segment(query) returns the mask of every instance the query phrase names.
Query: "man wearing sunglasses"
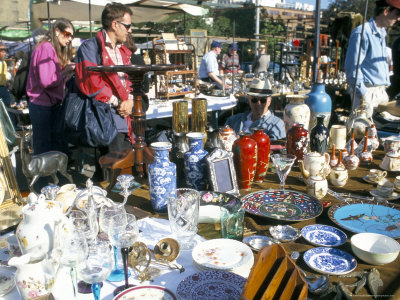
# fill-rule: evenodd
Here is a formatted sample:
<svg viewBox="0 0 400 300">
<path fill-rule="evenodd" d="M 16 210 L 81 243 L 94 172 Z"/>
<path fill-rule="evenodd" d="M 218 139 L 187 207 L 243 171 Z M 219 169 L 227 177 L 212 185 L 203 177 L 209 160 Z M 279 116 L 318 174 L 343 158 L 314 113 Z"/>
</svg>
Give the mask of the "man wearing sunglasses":
<svg viewBox="0 0 400 300">
<path fill-rule="evenodd" d="M 5 60 L 7 52 L 7 50 L 6 46 L 2 43 L 0 43 L 0 97 L 3 101 L 6 106 L 10 106 L 11 101 L 11 97 L 7 86 L 7 74 L 8 70 L 7 68 L 7 64 Z"/>
<path fill-rule="evenodd" d="M 272 94 L 271 85 L 268 80 L 262 80 L 258 78 L 254 78 L 250 86 L 249 92 L 247 92 L 247 97 L 250 108 L 250 112 L 246 112 L 237 114 L 228 118 L 225 124 L 230 126 L 235 132 L 237 134 L 242 131 L 251 133 L 253 128 L 259 127 L 263 128 L 265 133 L 269 136 L 271 140 L 285 139 L 286 135 L 284 123 L 281 119 L 268 110 L 272 99 Z"/>
<path fill-rule="evenodd" d="M 364 24 L 364 31 L 360 50 L 360 44 L 362 25 L 354 29 L 350 37 L 345 62 L 345 70 L 349 83 L 349 91 L 352 98 L 353 96 L 353 89 L 355 83 L 356 94 L 354 99 L 352 99 L 352 109 L 357 108 L 361 103 L 362 98 L 367 106 L 368 117 L 372 117 L 373 109 L 381 103 L 388 102 L 389 99 L 385 89 L 390 85 L 389 74 L 388 54 L 386 47 L 386 29 L 391 27 L 400 20 L 400 0 L 379 0 L 375 2 L 374 17 Z M 357 83 L 355 77 L 359 50 L 361 51 L 359 69 L 358 67 Z"/>
<path fill-rule="evenodd" d="M 117 151 L 121 152 L 131 147 L 133 141 L 131 123 L 131 116 L 133 105 L 133 97 L 130 93 L 130 89 L 131 84 L 127 76 L 123 73 L 114 73 L 90 72 L 86 70 L 86 66 L 109 65 L 130 65 L 131 51 L 123 45 L 131 31 L 131 20 L 132 12 L 130 8 L 122 4 L 113 2 L 106 5 L 102 13 L 101 19 L 103 29 L 97 33 L 96 37 L 86 40 L 80 47 L 76 56 L 76 82 L 81 92 L 90 96 L 94 96 L 96 100 L 107 103 L 111 105 L 114 119 L 118 132 L 118 134 L 108 147 L 108 152 Z"/>
</svg>

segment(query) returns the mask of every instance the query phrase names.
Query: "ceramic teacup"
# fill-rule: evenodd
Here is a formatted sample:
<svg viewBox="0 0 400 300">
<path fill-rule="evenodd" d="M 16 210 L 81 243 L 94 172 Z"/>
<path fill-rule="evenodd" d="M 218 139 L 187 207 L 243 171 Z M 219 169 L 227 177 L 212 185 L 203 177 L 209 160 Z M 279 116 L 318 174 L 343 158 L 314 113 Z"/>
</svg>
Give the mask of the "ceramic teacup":
<svg viewBox="0 0 400 300">
<path fill-rule="evenodd" d="M 394 181 L 394 188 L 398 190 L 400 190 L 400 176 L 397 176 Z"/>
<path fill-rule="evenodd" d="M 19 244 L 18 245 L 18 240 L 15 234 L 8 236 L 7 239 L 7 246 L 9 253 L 10 257 L 19 256 L 21 256 L 22 255 Z"/>
<path fill-rule="evenodd" d="M 378 183 L 379 182 L 386 177 L 387 173 L 388 172 L 377 169 L 370 169 L 368 176 L 368 177 L 370 180 Z"/>
<path fill-rule="evenodd" d="M 377 194 L 383 197 L 388 197 L 392 195 L 393 191 L 393 184 L 390 180 L 386 179 L 384 179 L 379 182 L 376 190 Z"/>
</svg>

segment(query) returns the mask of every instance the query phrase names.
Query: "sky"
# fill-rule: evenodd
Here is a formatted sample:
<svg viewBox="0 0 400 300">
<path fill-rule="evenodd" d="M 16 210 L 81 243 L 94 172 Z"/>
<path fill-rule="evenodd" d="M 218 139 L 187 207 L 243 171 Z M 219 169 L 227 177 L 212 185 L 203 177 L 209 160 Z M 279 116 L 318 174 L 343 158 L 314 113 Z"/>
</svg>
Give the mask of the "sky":
<svg viewBox="0 0 400 300">
<path fill-rule="evenodd" d="M 287 0 L 286 3 L 297 2 L 310 4 L 314 5 L 315 8 L 316 6 L 316 0 Z M 327 8 L 329 4 L 332 0 L 321 0 L 321 7 L 322 9 L 326 9 Z"/>
</svg>

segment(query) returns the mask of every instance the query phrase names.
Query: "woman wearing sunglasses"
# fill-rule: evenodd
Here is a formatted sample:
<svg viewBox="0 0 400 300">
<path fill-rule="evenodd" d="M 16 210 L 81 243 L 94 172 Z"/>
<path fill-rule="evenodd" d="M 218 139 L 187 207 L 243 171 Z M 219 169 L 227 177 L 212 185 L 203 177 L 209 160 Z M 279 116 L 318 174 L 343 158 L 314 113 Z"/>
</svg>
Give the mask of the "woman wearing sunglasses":
<svg viewBox="0 0 400 300">
<path fill-rule="evenodd" d="M 268 110 L 272 99 L 272 93 L 271 86 L 268 80 L 262 80 L 258 78 L 254 78 L 250 86 L 249 92 L 247 92 L 247 97 L 250 108 L 250 112 L 246 112 L 237 114 L 228 118 L 225 125 L 229 125 L 235 132 L 237 134 L 242 131 L 251 133 L 253 128 L 259 127 L 263 128 L 265 133 L 273 140 L 284 139 L 286 136 L 284 122 L 278 117 Z"/>
<path fill-rule="evenodd" d="M 32 53 L 27 81 L 27 85 L 26 90 L 29 97 L 29 111 L 33 132 L 33 143 L 34 155 L 54 150 L 61 151 L 68 154 L 68 149 L 67 144 L 63 142 L 61 138 L 56 136 L 53 130 L 56 120 L 56 115 L 65 94 L 65 81 L 73 74 L 75 65 L 69 61 L 72 57 L 72 47 L 71 43 L 74 36 L 74 29 L 72 23 L 68 20 L 64 18 L 58 18 L 52 25 L 47 35 L 43 40 L 38 43 Z"/>
</svg>

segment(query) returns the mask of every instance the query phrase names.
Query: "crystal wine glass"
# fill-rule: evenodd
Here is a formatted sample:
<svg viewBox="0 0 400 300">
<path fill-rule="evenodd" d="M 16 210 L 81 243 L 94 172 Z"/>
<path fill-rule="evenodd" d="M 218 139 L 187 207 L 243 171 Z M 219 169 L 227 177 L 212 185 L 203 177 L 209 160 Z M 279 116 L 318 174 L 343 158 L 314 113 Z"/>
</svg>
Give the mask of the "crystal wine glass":
<svg viewBox="0 0 400 300">
<path fill-rule="evenodd" d="M 176 236 L 180 244 L 182 250 L 190 250 L 197 244 L 193 239 L 197 231 L 199 215 L 199 203 L 200 199 L 199 192 L 193 189 L 185 188 L 179 188 L 168 196 L 168 216 L 171 230 Z"/>
<path fill-rule="evenodd" d="M 73 210 L 69 215 L 69 217 L 78 232 L 82 233 L 86 238 L 89 245 L 92 243 L 96 243 L 99 230 L 99 225 L 97 221 L 97 219 L 91 218 L 89 218 L 87 214 L 83 211 Z"/>
<path fill-rule="evenodd" d="M 112 204 L 114 205 L 108 206 L 104 206 L 100 209 L 99 218 L 99 224 L 101 229 L 104 233 L 108 234 L 109 224 L 112 217 L 119 214 L 126 215 L 125 207 L 117 203 Z M 107 280 L 113 282 L 120 281 L 124 280 L 124 273 L 123 269 L 120 269 L 118 265 L 118 250 L 116 246 L 113 246 L 115 262 L 114 268 Z"/>
<path fill-rule="evenodd" d="M 113 246 L 120 247 L 123 261 L 125 280 L 125 285 L 119 287 L 114 290 L 114 295 L 116 295 L 122 291 L 132 286 L 128 282 L 128 258 L 129 248 L 135 243 L 137 239 L 139 234 L 139 230 L 137 225 L 135 216 L 131 214 L 119 214 L 111 217 L 109 224 L 108 231 L 109 240 Z"/>
<path fill-rule="evenodd" d="M 110 246 L 107 242 L 101 241 L 97 241 L 96 244 L 92 244 L 89 248 L 88 254 L 86 258 L 81 262 L 77 265 L 77 269 L 79 277 L 84 281 L 92 285 L 92 291 L 94 295 L 94 300 L 100 300 L 100 296 L 101 282 L 107 278 L 111 272 L 113 265 L 113 258 L 112 251 Z"/>
<path fill-rule="evenodd" d="M 276 169 L 276 171 L 279 177 L 281 186 L 281 189 L 284 190 L 285 183 L 287 176 L 289 173 L 293 164 L 294 164 L 296 157 L 295 155 L 287 154 L 272 154 L 271 157 L 273 163 Z"/>
</svg>

